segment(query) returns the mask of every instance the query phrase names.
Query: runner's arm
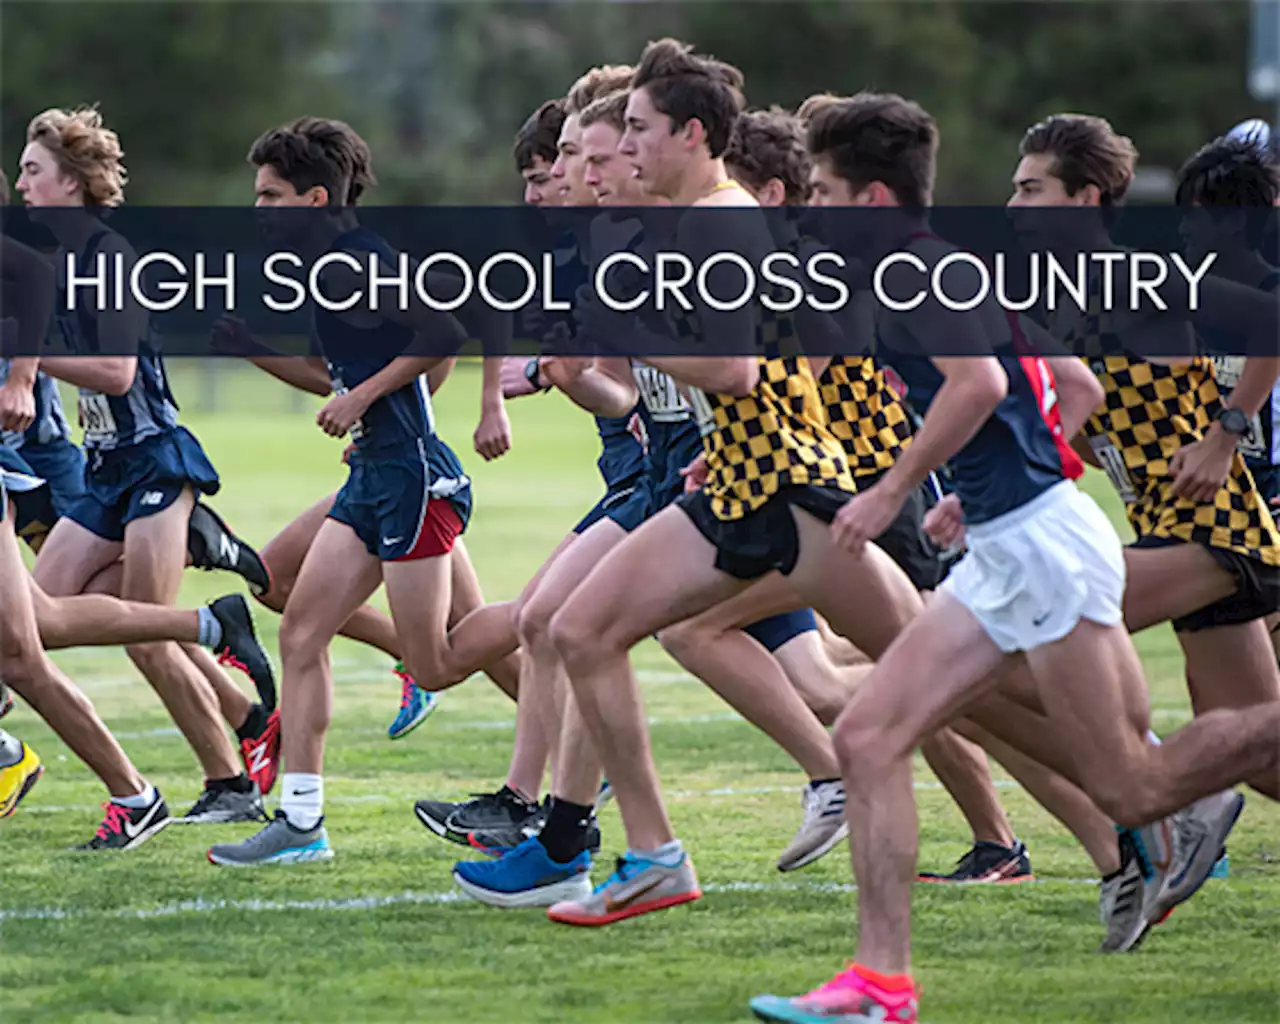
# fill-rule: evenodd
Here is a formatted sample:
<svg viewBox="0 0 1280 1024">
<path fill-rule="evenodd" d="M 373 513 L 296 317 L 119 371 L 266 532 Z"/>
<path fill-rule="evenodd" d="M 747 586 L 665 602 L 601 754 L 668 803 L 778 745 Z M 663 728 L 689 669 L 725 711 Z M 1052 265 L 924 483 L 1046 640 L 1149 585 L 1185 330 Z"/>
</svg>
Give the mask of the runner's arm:
<svg viewBox="0 0 1280 1024">
<path fill-rule="evenodd" d="M 613 418 L 625 417 L 635 408 L 639 395 L 624 359 L 586 359 L 559 357 L 544 357 L 540 360 L 541 376 L 566 394 L 575 404 L 596 415 Z"/>
<path fill-rule="evenodd" d="M 318 357 L 309 357 L 255 356 L 248 358 L 250 362 L 274 377 L 293 387 L 316 395 L 327 396 L 332 392 L 332 386 L 325 361 Z"/>
</svg>

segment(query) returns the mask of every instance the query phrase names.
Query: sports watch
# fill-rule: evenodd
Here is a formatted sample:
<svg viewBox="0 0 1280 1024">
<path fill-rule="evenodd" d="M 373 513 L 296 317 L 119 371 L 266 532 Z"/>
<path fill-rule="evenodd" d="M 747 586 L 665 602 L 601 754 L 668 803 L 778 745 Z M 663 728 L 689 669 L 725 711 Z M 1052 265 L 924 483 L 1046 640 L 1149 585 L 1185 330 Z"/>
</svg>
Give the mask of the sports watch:
<svg viewBox="0 0 1280 1024">
<path fill-rule="evenodd" d="M 525 375 L 535 391 L 545 391 L 550 390 L 550 386 L 540 383 L 541 372 L 540 365 L 540 357 L 534 356 L 527 361 L 525 369 Z"/>
<path fill-rule="evenodd" d="M 1216 419 L 1225 433 L 1238 437 L 1244 436 L 1249 431 L 1250 425 L 1249 417 L 1241 410 L 1234 408 L 1222 408 L 1217 415 Z"/>
</svg>

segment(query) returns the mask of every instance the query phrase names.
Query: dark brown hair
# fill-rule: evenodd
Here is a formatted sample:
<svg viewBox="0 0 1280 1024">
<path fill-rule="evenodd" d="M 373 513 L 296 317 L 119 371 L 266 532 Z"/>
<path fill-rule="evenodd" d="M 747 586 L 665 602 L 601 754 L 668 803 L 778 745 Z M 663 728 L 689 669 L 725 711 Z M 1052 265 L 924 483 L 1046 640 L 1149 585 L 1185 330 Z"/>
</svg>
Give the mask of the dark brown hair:
<svg viewBox="0 0 1280 1024">
<path fill-rule="evenodd" d="M 1116 133 L 1108 121 L 1096 116 L 1073 114 L 1056 114 L 1034 125 L 1024 135 L 1019 148 L 1020 156 L 1048 155 L 1053 158 L 1051 173 L 1062 181 L 1067 194 L 1073 196 L 1089 184 L 1098 187 L 1103 207 L 1121 204 L 1133 178 L 1138 152 L 1131 140 Z"/>
<path fill-rule="evenodd" d="M 744 113 L 737 119 L 724 158 L 734 176 L 755 188 L 761 188 L 772 179 L 778 179 L 784 186 L 787 205 L 803 203 L 808 195 L 811 163 L 799 119 L 779 106 Z"/>
<path fill-rule="evenodd" d="M 632 89 L 645 89 L 654 107 L 670 119 L 673 133 L 680 130 L 691 120 L 697 119 L 704 128 L 711 157 L 721 157 L 726 149 L 734 124 L 744 105 L 742 90 L 745 78 L 737 68 L 710 57 L 694 54 L 691 46 L 669 38 L 647 44 L 630 84 Z"/>
<path fill-rule="evenodd" d="M 813 159 L 825 158 L 830 161 L 836 174 L 858 190 L 878 181 L 888 187 L 903 206 L 921 210 L 931 204 L 935 177 L 939 135 L 936 122 L 919 104 L 895 94 L 879 94 L 863 92 L 846 99 L 832 99 L 813 104 L 808 130 L 808 147 Z"/>
<path fill-rule="evenodd" d="M 299 193 L 321 185 L 327 190 L 329 206 L 355 206 L 367 188 L 376 184 L 369 147 L 362 137 L 343 121 L 306 116 L 266 132 L 255 141 L 248 156 L 249 162 L 257 167 L 270 166 Z"/>
</svg>

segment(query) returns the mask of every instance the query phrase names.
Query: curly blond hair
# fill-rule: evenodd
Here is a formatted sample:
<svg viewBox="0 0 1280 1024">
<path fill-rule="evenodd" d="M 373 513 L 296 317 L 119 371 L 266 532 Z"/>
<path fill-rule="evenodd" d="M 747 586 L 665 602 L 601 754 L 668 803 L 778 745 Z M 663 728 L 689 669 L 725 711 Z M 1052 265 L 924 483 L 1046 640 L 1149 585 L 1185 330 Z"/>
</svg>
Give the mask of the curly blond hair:
<svg viewBox="0 0 1280 1024">
<path fill-rule="evenodd" d="M 27 132 L 27 142 L 40 144 L 53 155 L 61 172 L 72 177 L 79 184 L 86 206 L 117 207 L 124 201 L 124 187 L 129 176 L 122 160 L 124 155 L 117 134 L 104 126 L 102 116 L 96 108 L 82 107 L 71 110 L 52 108 L 39 114 L 30 121 Z"/>
</svg>

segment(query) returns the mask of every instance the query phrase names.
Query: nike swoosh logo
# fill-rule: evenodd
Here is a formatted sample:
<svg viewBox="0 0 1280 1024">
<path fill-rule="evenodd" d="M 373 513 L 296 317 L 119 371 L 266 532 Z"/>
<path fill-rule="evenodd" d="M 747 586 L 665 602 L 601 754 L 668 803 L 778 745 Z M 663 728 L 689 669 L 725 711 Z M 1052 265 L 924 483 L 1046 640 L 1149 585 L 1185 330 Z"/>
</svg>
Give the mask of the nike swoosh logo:
<svg viewBox="0 0 1280 1024">
<path fill-rule="evenodd" d="M 1050 617 L 1051 613 L 1047 613 L 1032 620 L 1032 625 L 1035 627 L 1039 627 Z"/>
<path fill-rule="evenodd" d="M 661 885 L 662 879 L 659 878 L 637 890 L 629 895 L 617 900 L 606 898 L 605 903 L 605 912 L 611 914 L 626 908 Z"/>
<path fill-rule="evenodd" d="M 319 791 L 315 788 L 305 790 L 298 790 L 294 791 L 294 796 L 299 796 L 310 795 Z"/>
<path fill-rule="evenodd" d="M 135 825 L 127 820 L 124 822 L 123 829 L 127 838 L 131 839 L 135 838 L 148 827 L 157 812 L 159 805 L 159 801 L 155 802 L 148 811 L 147 815 L 139 822 Z"/>
</svg>

